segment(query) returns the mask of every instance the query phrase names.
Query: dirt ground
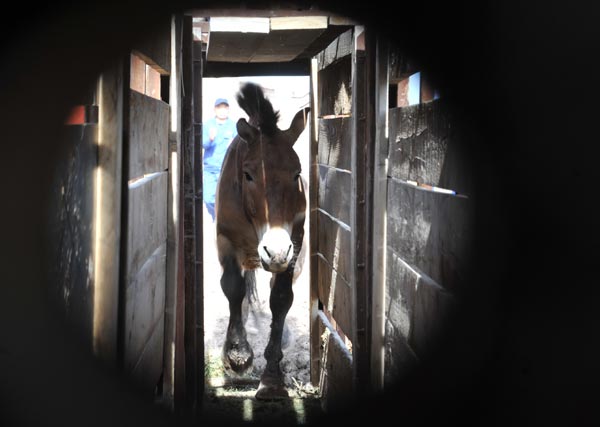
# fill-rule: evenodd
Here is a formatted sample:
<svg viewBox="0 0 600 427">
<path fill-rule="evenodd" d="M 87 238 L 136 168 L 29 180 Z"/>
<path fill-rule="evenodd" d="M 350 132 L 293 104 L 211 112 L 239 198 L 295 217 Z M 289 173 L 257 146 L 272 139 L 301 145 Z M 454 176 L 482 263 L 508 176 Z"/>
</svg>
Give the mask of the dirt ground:
<svg viewBox="0 0 600 427">
<path fill-rule="evenodd" d="M 233 420 L 258 421 L 264 422 L 277 420 L 286 424 L 305 424 L 308 418 L 316 416 L 320 413 L 320 407 L 317 389 L 310 384 L 309 311 L 309 262 L 305 261 L 302 272 L 294 285 L 294 301 L 286 319 L 288 332 L 283 349 L 284 356 L 280 366 L 285 376 L 284 380 L 291 399 L 280 402 L 258 402 L 254 397 L 260 376 L 266 364 L 263 353 L 269 338 L 271 315 L 269 307 L 269 281 L 271 275 L 263 270 L 257 270 L 257 288 L 258 300 L 250 306 L 246 327 L 248 340 L 254 350 L 254 364 L 251 372 L 242 379 L 231 379 L 223 371 L 221 354 L 229 318 L 228 302 L 220 287 L 221 268 L 216 255 L 214 226 L 205 208 L 204 218 L 208 218 L 204 225 L 204 259 L 205 263 L 204 276 L 205 376 L 207 382 L 204 410 Z"/>
</svg>

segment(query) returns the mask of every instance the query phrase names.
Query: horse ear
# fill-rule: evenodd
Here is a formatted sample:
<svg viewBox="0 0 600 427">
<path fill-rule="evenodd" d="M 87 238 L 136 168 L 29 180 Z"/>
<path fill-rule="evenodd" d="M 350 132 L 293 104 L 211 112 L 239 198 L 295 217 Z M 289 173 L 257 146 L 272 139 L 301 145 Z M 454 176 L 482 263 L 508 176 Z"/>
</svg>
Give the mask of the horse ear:
<svg viewBox="0 0 600 427">
<path fill-rule="evenodd" d="M 238 134 L 249 144 L 250 144 L 257 140 L 259 135 L 259 131 L 248 123 L 245 119 L 242 118 L 238 120 L 236 127 Z"/>
<path fill-rule="evenodd" d="M 308 120 L 310 110 L 309 106 L 297 112 L 291 123 L 290 128 L 286 132 L 290 137 L 292 144 L 295 143 L 300 134 L 305 130 L 306 124 Z"/>
</svg>

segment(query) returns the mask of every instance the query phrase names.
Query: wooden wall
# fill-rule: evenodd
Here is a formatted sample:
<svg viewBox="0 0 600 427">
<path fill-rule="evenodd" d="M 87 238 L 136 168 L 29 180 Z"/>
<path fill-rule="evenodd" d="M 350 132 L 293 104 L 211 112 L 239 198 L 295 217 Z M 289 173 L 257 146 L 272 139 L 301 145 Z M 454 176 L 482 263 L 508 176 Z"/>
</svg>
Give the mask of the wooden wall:
<svg viewBox="0 0 600 427">
<path fill-rule="evenodd" d="M 461 135 L 459 127 L 444 100 L 440 99 L 412 106 L 390 109 L 389 114 L 389 129 L 387 199 L 387 242 L 385 312 L 385 370 L 384 379 L 386 386 L 396 381 L 422 358 L 435 349 L 436 340 L 451 318 L 467 278 L 471 233 L 472 212 L 469 167 L 461 150 Z M 425 186 L 433 186 L 456 192 L 456 194 L 443 194 Z"/>
<path fill-rule="evenodd" d="M 352 347 L 350 340 L 354 333 L 352 267 L 350 258 L 352 229 L 351 223 L 352 185 L 352 168 L 351 164 L 353 144 L 352 95 L 351 78 L 352 74 L 354 43 L 354 30 L 349 30 L 336 39 L 331 45 L 317 56 L 313 79 L 317 81 L 318 90 L 314 95 L 313 105 L 317 105 L 318 123 L 313 144 L 312 164 L 313 181 L 316 185 L 313 191 L 317 196 L 313 201 L 311 217 L 311 253 L 313 317 L 311 328 L 314 343 L 311 347 L 313 364 L 312 381 L 323 389 L 324 407 L 336 407 L 353 394 Z"/>
<path fill-rule="evenodd" d="M 131 89 L 129 93 L 129 109 L 126 134 L 128 151 L 127 162 L 127 216 L 124 258 L 123 299 L 124 314 L 123 335 L 123 367 L 126 374 L 131 376 L 145 389 L 152 393 L 160 378 L 163 368 L 166 276 L 168 189 L 169 104 Z"/>
</svg>

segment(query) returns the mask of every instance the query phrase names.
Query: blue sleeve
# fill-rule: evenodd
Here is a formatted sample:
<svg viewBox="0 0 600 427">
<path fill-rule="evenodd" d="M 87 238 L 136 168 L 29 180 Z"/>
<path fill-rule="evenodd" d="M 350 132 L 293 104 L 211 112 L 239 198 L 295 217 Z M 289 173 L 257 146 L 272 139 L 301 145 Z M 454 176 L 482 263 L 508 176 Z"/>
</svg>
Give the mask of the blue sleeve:
<svg viewBox="0 0 600 427">
<path fill-rule="evenodd" d="M 212 141 L 210 140 L 209 135 L 209 130 L 212 125 L 212 120 L 207 120 L 203 125 L 203 148 L 205 149 L 210 148 L 213 144 L 214 146 L 214 140 Z"/>
</svg>

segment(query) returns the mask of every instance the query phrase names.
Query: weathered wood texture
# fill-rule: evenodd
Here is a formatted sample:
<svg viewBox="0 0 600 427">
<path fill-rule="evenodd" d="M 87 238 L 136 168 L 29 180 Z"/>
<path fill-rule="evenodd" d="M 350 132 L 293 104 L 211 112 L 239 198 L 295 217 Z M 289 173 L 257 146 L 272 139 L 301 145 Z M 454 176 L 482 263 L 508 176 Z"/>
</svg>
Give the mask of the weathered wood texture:
<svg viewBox="0 0 600 427">
<path fill-rule="evenodd" d="M 405 181 L 409 180 L 453 190 L 460 194 L 468 195 L 471 191 L 472 185 L 468 171 L 470 167 L 460 141 L 460 135 L 455 121 L 447 106 L 441 100 L 400 108 L 390 109 L 389 126 L 389 175 Z"/>
<path fill-rule="evenodd" d="M 313 260 L 318 266 L 318 287 L 319 298 L 323 305 L 333 317 L 345 335 L 349 337 L 354 330 L 352 323 L 351 312 L 351 297 L 352 289 L 350 285 L 331 265 L 327 260 L 320 256 L 316 256 Z"/>
<path fill-rule="evenodd" d="M 252 58 L 250 62 L 275 62 L 292 61 L 297 57 L 324 32 L 324 29 L 310 29 L 306 30 L 285 30 L 271 31 L 262 41 L 257 51 Z"/>
<path fill-rule="evenodd" d="M 319 120 L 318 137 L 318 156 L 317 160 L 320 165 L 325 165 L 349 171 L 351 169 L 350 164 L 350 150 L 349 143 L 352 131 L 350 118 L 336 118 L 334 119 L 327 119 Z"/>
<path fill-rule="evenodd" d="M 319 99 L 320 117 L 336 115 L 350 115 L 352 108 L 352 84 L 351 80 L 352 74 L 352 57 L 348 54 L 320 71 L 319 72 L 318 81 L 320 98 Z"/>
<path fill-rule="evenodd" d="M 460 132 L 453 116 L 440 101 L 433 102 L 390 110 L 389 123 L 389 161 L 387 189 L 387 253 L 385 319 L 385 384 L 390 385 L 412 368 L 417 361 L 435 350 L 435 345 L 457 306 L 456 296 L 464 292 L 468 280 L 470 253 L 472 245 L 471 225 L 473 220 L 472 201 L 467 197 L 444 194 L 413 186 L 405 181 L 412 181 L 454 190 L 462 194 L 469 194 L 471 182 L 468 165 L 461 150 Z"/>
<path fill-rule="evenodd" d="M 93 125 L 65 126 L 63 138 L 68 144 L 60 162 L 56 165 L 57 177 L 54 183 L 51 199 L 54 215 L 50 218 L 48 241 L 53 243 L 48 248 L 53 260 L 50 269 L 51 285 L 49 289 L 50 295 L 68 323 L 75 330 L 76 336 L 92 351 L 93 312 L 94 308 L 94 230 L 93 226 L 94 208 L 94 192 L 89 190 L 94 189 L 94 173 L 98 162 L 96 144 L 97 126 Z"/>
<path fill-rule="evenodd" d="M 354 29 L 349 29 L 334 40 L 322 51 L 317 55 L 319 71 L 322 70 L 338 60 L 352 54 L 354 46 Z"/>
<path fill-rule="evenodd" d="M 134 48 L 134 53 L 140 56 L 144 61 L 165 76 L 171 72 L 171 20 L 167 18 L 153 28 L 153 31 L 149 32 L 150 35 L 136 46 Z"/>
<path fill-rule="evenodd" d="M 436 193 L 411 186 L 390 179 L 388 183 L 388 219 L 387 230 L 388 244 L 408 263 L 451 291 L 460 291 L 467 277 L 470 243 L 469 227 L 472 216 L 470 200 L 450 195 Z"/>
<path fill-rule="evenodd" d="M 325 211 L 338 220 L 347 225 L 350 223 L 350 212 L 349 205 L 351 201 L 351 172 L 320 165 L 319 168 L 319 193 L 318 206 Z"/>
<path fill-rule="evenodd" d="M 322 387 L 325 391 L 323 395 L 323 406 L 330 411 L 343 409 L 353 397 L 352 368 L 352 360 L 349 356 L 349 351 L 336 337 L 336 333 L 324 325 L 321 317 L 319 317 L 319 337 L 321 337 L 321 364 L 322 368 L 321 375 L 321 381 Z"/>
<path fill-rule="evenodd" d="M 146 174 L 165 171 L 168 167 L 168 141 L 169 119 L 169 105 L 164 102 L 131 90 L 130 95 L 130 130 L 129 135 L 130 139 L 129 146 L 129 179 L 141 178 Z"/>
<path fill-rule="evenodd" d="M 389 59 L 389 78 L 391 83 L 397 83 L 402 80 L 419 71 L 413 62 L 409 60 L 407 56 L 403 54 L 397 49 L 391 49 Z"/>
</svg>

